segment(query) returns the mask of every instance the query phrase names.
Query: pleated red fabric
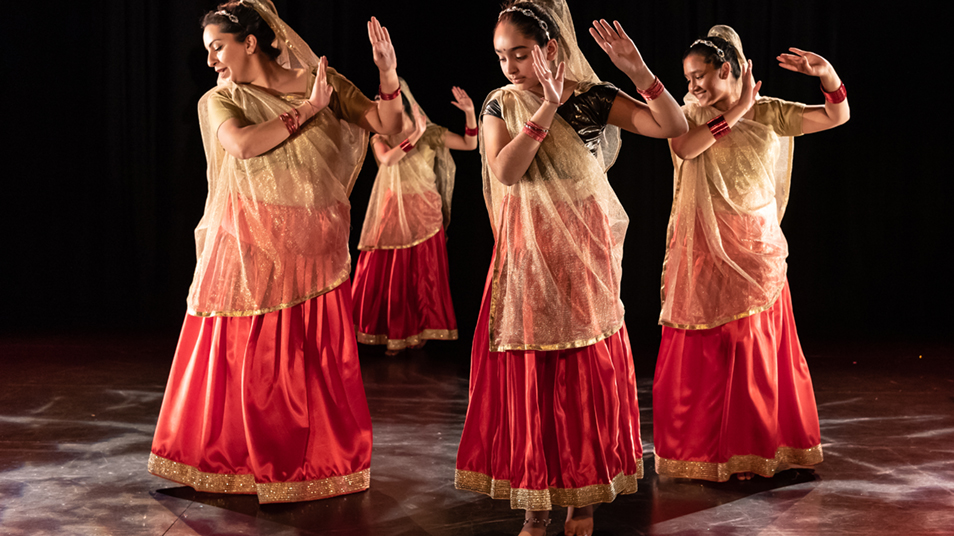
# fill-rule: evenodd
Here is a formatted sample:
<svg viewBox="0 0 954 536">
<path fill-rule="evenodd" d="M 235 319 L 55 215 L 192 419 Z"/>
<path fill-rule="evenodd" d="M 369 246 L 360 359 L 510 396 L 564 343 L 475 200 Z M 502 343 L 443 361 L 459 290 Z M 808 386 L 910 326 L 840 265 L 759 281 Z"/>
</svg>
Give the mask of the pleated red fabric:
<svg viewBox="0 0 954 536">
<path fill-rule="evenodd" d="M 634 365 L 625 324 L 612 336 L 586 347 L 557 351 L 489 351 L 490 276 L 488 278 L 473 345 L 469 404 L 457 459 L 456 488 L 480 492 L 498 499 L 509 499 L 514 509 L 549 510 L 553 505 L 580 507 L 614 500 L 617 494 L 635 492 L 643 471 Z"/>
<path fill-rule="evenodd" d="M 444 230 L 440 229 L 436 234 L 423 242 L 408 248 L 367 250 L 360 253 L 354 278 L 353 296 L 354 304 L 354 322 L 359 342 L 366 344 L 386 344 L 390 350 L 398 350 L 431 339 L 452 340 L 458 337 L 457 326 L 450 293 L 448 262 Z"/>
<path fill-rule="evenodd" d="M 236 317 L 198 317 L 187 315 L 180 336 L 154 438 L 149 465 L 150 472 L 201 491 L 257 494 L 261 502 L 288 502 L 317 499 L 368 489 L 372 440 L 371 422 L 363 386 L 351 316 L 351 287 L 347 281 L 334 290 L 293 307 L 258 316 Z"/>
<path fill-rule="evenodd" d="M 687 330 L 663 327 L 653 389 L 654 442 L 657 473 L 672 476 L 725 482 L 733 473 L 752 472 L 768 477 L 787 464 L 812 465 L 822 462 L 819 423 L 809 370 L 797 336 L 789 287 L 786 280 L 781 296 L 772 307 L 759 313 L 707 330 Z"/>
</svg>

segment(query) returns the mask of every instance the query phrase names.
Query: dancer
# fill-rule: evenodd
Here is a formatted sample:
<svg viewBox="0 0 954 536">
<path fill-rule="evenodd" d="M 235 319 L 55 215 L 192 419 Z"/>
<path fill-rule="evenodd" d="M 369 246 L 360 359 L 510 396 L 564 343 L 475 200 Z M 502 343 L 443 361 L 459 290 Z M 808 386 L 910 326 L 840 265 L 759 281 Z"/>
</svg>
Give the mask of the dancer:
<svg viewBox="0 0 954 536">
<path fill-rule="evenodd" d="M 782 68 L 820 78 L 827 104 L 810 106 L 757 95 L 762 84 L 754 81 L 751 61 L 746 62 L 738 35 L 728 26 L 714 26 L 707 37 L 695 41 L 684 56 L 683 65 L 689 88 L 683 109 L 691 127 L 688 133 L 671 140 L 675 185 L 662 282 L 662 336 L 653 389 L 655 459 L 657 474 L 724 482 L 733 474 L 744 480 L 757 474 L 768 477 L 788 465 L 810 466 L 822 462 L 819 426 L 809 370 L 797 337 L 786 275 L 788 248 L 780 226 L 788 199 L 794 136 L 829 129 L 848 121 L 849 109 L 844 86 L 832 66 L 821 56 L 794 48 L 777 58 Z"/>
<path fill-rule="evenodd" d="M 483 107 L 480 132 L 485 199 L 496 239 L 473 346 L 469 405 L 457 459 L 455 487 L 509 500 L 512 508 L 527 510 L 521 535 L 544 535 L 552 505 L 568 507 L 565 534 L 590 535 L 593 529 L 593 504 L 613 501 L 619 493 L 633 493 L 643 472 L 635 375 L 619 292 L 623 244 L 628 218 L 607 179 L 606 171 L 612 164 L 619 148 L 619 127 L 653 137 L 674 137 L 688 128 L 676 102 L 647 68 L 634 45 L 618 23 L 594 22 L 593 37 L 649 101 L 644 105 L 596 77 L 577 45 L 572 20 L 565 1 L 512 3 L 500 13 L 493 42 L 503 73 L 513 83 L 490 93 Z"/>
<path fill-rule="evenodd" d="M 203 217 L 196 230 L 198 262 L 188 300 L 188 308 L 161 409 L 148 466 L 151 473 L 206 492 L 256 494 L 261 503 L 304 501 L 360 491 L 368 487 L 372 437 L 370 418 L 361 378 L 351 316 L 348 194 L 366 153 L 367 131 L 396 132 L 401 128 L 401 110 L 395 54 L 387 31 L 374 18 L 367 25 L 381 84 L 382 99 L 375 104 L 313 53 L 305 42 L 279 18 L 270 0 L 244 0 L 221 5 L 202 19 L 209 66 L 219 74 L 220 83 L 200 99 L 199 117 L 208 163 L 209 194 Z"/>
<path fill-rule="evenodd" d="M 445 232 L 449 223 L 455 168 L 449 149 L 472 150 L 477 148 L 477 125 L 473 104 L 467 93 L 457 87 L 451 88 L 455 99 L 452 104 L 465 113 L 465 135 L 461 136 L 427 121 L 405 82 L 401 80 L 404 109 L 404 128 L 400 134 L 389 136 L 375 135 L 371 144 L 379 169 L 371 195 L 359 243 L 360 253 L 353 284 L 354 320 L 358 341 L 365 344 L 385 344 L 387 355 L 395 355 L 406 347 L 420 348 L 428 339 L 457 340 L 457 327 L 450 294 Z"/>
</svg>

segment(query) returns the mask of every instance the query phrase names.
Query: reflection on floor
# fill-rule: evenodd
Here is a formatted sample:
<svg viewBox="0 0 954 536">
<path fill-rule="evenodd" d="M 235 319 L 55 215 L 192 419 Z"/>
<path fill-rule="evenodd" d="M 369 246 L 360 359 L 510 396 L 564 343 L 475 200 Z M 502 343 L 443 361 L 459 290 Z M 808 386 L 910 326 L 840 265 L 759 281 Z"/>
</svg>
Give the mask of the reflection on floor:
<svg viewBox="0 0 954 536">
<path fill-rule="evenodd" d="M 434 535 L 483 536 L 517 534 L 522 513 L 511 511 L 507 503 L 452 489 L 454 459 L 467 401 L 468 347 L 466 342 L 428 344 L 425 349 L 387 358 L 378 348 L 362 348 L 363 373 L 373 419 L 375 440 L 371 491 L 310 503 L 260 506 L 254 497 L 202 494 L 146 474 L 145 465 L 176 335 L 162 337 L 100 336 L 2 338 L 0 347 L 0 533 L 6 535 L 354 535 Z M 821 416 L 825 461 L 818 471 L 790 470 L 768 479 L 718 484 L 660 478 L 652 472 L 651 350 L 637 357 L 647 473 L 638 492 L 596 509 L 596 536 L 650 534 L 770 534 L 815 535 L 850 534 L 954 534 L 954 352 L 953 346 L 831 345 L 807 349 Z M 552 524 L 549 534 L 558 534 L 560 523 Z"/>
</svg>

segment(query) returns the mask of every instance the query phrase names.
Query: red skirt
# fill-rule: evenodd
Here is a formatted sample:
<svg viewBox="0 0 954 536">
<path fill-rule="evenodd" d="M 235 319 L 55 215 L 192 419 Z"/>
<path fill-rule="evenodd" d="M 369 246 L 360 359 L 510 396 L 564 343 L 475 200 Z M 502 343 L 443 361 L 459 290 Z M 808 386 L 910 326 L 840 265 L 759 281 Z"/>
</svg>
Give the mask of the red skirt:
<svg viewBox="0 0 954 536">
<path fill-rule="evenodd" d="M 490 276 L 488 279 L 473 344 L 469 404 L 457 457 L 455 483 L 457 488 L 486 494 L 495 499 L 509 499 L 513 509 L 550 510 L 552 505 L 581 507 L 601 502 L 612 502 L 618 494 L 634 493 L 643 469 L 634 365 L 625 324 L 612 336 L 587 347 L 556 351 L 489 351 Z"/>
<path fill-rule="evenodd" d="M 656 469 L 657 474 L 725 482 L 733 473 L 750 472 L 769 477 L 788 464 L 813 465 L 822 461 L 819 423 L 809 370 L 797 337 L 788 282 L 773 307 L 759 313 L 711 329 L 687 330 L 663 327 L 653 389 L 653 414 Z"/>
<path fill-rule="evenodd" d="M 352 323 L 350 285 L 347 281 L 334 290 L 293 307 L 258 316 L 240 317 L 204 317 L 186 316 L 161 409 L 148 464 L 149 472 L 203 492 L 257 494 L 261 503 L 306 501 L 361 491 L 369 488 L 372 433 Z"/>
<path fill-rule="evenodd" d="M 365 344 L 386 344 L 389 350 L 398 350 L 419 344 L 427 339 L 455 340 L 459 336 L 450 294 L 445 233 L 441 228 L 435 235 L 421 243 L 408 248 L 367 250 L 360 253 L 354 279 L 353 297 L 354 303 L 354 321 L 358 342 Z"/>
</svg>

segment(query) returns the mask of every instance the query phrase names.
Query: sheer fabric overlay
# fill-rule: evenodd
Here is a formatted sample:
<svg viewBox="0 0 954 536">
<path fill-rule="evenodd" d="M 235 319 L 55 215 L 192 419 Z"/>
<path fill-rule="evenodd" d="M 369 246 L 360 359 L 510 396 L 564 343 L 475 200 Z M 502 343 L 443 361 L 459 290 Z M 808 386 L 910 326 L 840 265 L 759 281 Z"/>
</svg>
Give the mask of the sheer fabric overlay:
<svg viewBox="0 0 954 536">
<path fill-rule="evenodd" d="M 590 345 L 615 333 L 622 325 L 624 310 L 619 294 L 624 236 L 629 220 L 605 174 L 602 153 L 594 157 L 574 129 L 557 115 L 527 172 L 517 184 L 506 186 L 495 178 L 487 162 L 483 139 L 481 145 L 485 199 L 496 239 L 489 332 L 491 351 L 520 350 L 556 350 Z M 499 101 L 510 136 L 516 137 L 525 123 L 542 103 L 539 97 L 508 85 L 491 93 L 484 104 L 495 98 Z M 578 91 L 585 91 L 586 86 L 581 84 Z"/>
<path fill-rule="evenodd" d="M 754 120 L 743 119 L 724 137 L 698 157 L 685 161 L 672 153 L 674 165 L 674 198 L 667 234 L 667 246 L 662 279 L 660 324 L 681 329 L 707 329 L 766 310 L 778 299 L 785 282 L 788 247 L 780 226 L 789 198 L 794 135 L 801 134 L 802 104 L 762 97 L 757 100 Z M 723 113 L 714 108 L 701 106 L 691 94 L 685 97 L 684 112 L 691 126 L 702 124 Z"/>
</svg>

